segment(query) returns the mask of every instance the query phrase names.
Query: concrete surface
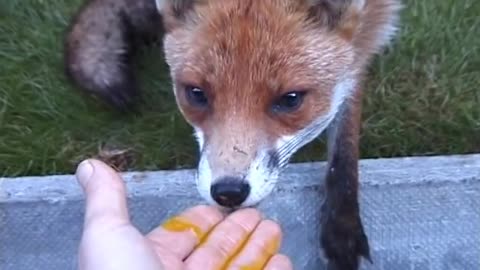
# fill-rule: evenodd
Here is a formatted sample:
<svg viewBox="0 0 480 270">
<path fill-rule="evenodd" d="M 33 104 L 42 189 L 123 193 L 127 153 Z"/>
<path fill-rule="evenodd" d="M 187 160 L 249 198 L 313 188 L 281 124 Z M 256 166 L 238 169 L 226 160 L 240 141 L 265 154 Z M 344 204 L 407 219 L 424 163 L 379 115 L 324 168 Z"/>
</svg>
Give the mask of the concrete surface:
<svg viewBox="0 0 480 270">
<path fill-rule="evenodd" d="M 364 262 L 362 269 L 411 270 L 480 270 L 480 153 L 476 155 L 367 160 L 361 160 L 361 210 L 372 249 L 373 265 Z M 63 176 L 37 177 L 10 179 L 6 178 L 0 179 L 0 270 L 38 269 L 75 269 L 76 246 L 81 232 L 83 209 L 82 193 L 71 174 Z M 325 163 L 292 164 L 283 175 L 274 193 L 259 206 L 266 215 L 279 221 L 282 225 L 286 234 L 282 251 L 291 256 L 297 269 L 324 269 L 318 258 L 318 209 L 322 196 L 321 179 L 324 173 Z M 147 231 L 168 217 L 183 209 L 201 201 L 194 186 L 194 172 L 190 170 L 177 171 L 137 172 L 124 174 L 128 184 L 131 213 L 135 224 L 143 231 Z"/>
</svg>

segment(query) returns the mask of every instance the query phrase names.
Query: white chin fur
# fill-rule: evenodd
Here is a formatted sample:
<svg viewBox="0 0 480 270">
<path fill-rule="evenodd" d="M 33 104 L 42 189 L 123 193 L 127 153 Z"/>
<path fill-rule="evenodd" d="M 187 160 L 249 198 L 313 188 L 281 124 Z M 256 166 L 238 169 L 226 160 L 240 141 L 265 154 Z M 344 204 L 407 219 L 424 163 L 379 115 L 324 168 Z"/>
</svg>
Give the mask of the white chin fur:
<svg viewBox="0 0 480 270">
<path fill-rule="evenodd" d="M 249 195 L 246 201 L 241 205 L 245 207 L 256 205 L 264 199 L 271 193 L 275 186 L 277 182 L 278 176 L 278 168 L 272 170 L 267 167 L 268 161 L 267 155 L 266 151 L 261 151 L 252 164 L 250 165 L 248 173 L 246 178 L 250 185 L 251 190 Z"/>
<path fill-rule="evenodd" d="M 210 189 L 211 189 L 212 179 L 212 175 L 210 166 L 208 160 L 202 155 L 199 162 L 197 175 L 196 182 L 197 189 L 200 195 L 210 204 L 216 204 L 216 203 L 211 196 Z"/>
<path fill-rule="evenodd" d="M 194 134 L 199 146 L 199 148 L 201 155 L 200 160 L 198 166 L 196 181 L 196 186 L 199 193 L 209 204 L 216 204 L 216 203 L 211 196 L 210 190 L 212 182 L 212 174 L 209 162 L 208 161 L 203 154 L 204 140 L 204 134 L 200 128 L 194 127 L 195 132 Z"/>
<path fill-rule="evenodd" d="M 200 151 L 202 151 L 204 144 L 204 134 L 201 130 L 201 129 L 197 127 L 193 127 L 195 132 L 194 135 L 196 139 L 199 146 Z"/>
</svg>

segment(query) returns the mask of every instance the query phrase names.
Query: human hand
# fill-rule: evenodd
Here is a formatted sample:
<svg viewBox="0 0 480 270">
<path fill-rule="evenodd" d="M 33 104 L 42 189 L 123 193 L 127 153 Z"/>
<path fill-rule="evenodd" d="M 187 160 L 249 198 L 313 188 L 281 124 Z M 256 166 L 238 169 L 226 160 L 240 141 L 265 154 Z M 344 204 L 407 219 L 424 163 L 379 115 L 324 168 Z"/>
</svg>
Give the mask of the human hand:
<svg viewBox="0 0 480 270">
<path fill-rule="evenodd" d="M 257 270 L 293 270 L 290 260 L 285 256 L 277 253 L 279 249 L 282 235 L 279 225 L 269 220 L 263 220 L 260 213 L 253 209 L 242 209 L 226 217 L 214 206 L 198 206 L 188 209 L 179 215 L 171 219 L 144 236 L 130 223 L 126 199 L 126 188 L 119 174 L 102 162 L 90 159 L 82 162 L 77 169 L 76 176 L 85 193 L 86 203 L 83 232 L 79 250 L 79 270 L 132 270 L 136 269 L 147 270 L 175 270 L 179 269 L 196 270 L 230 269 Z"/>
</svg>

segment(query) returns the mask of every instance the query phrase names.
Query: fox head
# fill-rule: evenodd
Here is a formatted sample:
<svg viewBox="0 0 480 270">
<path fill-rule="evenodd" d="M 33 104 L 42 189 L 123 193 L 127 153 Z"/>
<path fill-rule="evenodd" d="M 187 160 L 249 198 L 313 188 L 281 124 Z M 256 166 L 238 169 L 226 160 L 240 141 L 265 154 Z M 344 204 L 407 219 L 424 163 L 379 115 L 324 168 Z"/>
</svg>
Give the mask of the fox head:
<svg viewBox="0 0 480 270">
<path fill-rule="evenodd" d="M 171 0 L 156 0 L 157 9 L 161 13 L 166 31 L 164 38 L 165 57 L 170 69 L 175 96 L 181 112 L 194 129 L 201 153 L 198 168 L 197 186 L 201 195 L 211 203 L 227 207 L 242 207 L 256 204 L 268 195 L 274 187 L 280 171 L 296 151 L 322 133 L 336 115 L 343 102 L 351 96 L 369 59 L 390 40 L 395 28 L 397 4 L 394 0 Z"/>
</svg>

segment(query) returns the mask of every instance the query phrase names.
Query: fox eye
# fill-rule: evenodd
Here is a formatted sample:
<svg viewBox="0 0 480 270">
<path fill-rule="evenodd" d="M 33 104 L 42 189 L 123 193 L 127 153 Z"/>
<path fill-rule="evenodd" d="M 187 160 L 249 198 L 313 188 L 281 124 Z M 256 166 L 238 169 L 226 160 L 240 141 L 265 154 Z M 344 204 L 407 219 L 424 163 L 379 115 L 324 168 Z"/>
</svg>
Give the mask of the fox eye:
<svg viewBox="0 0 480 270">
<path fill-rule="evenodd" d="M 273 111 L 279 113 L 287 113 L 292 112 L 298 109 L 302 103 L 306 92 L 302 91 L 294 91 L 286 94 L 282 96 L 274 102 L 273 107 Z"/>
<path fill-rule="evenodd" d="M 185 89 L 188 102 L 193 106 L 200 107 L 204 107 L 208 105 L 208 100 L 203 90 L 200 88 L 193 86 L 186 86 Z"/>
</svg>

